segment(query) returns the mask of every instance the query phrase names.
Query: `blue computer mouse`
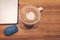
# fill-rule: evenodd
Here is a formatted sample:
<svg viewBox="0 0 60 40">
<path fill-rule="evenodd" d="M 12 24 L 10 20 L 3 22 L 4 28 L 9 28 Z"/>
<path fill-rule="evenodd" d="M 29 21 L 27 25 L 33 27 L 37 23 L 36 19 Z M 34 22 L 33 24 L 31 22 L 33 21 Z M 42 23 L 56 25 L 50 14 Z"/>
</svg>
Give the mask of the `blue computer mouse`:
<svg viewBox="0 0 60 40">
<path fill-rule="evenodd" d="M 4 29 L 4 34 L 7 36 L 9 36 L 19 31 L 18 30 L 18 29 L 16 25 L 12 25 Z"/>
</svg>

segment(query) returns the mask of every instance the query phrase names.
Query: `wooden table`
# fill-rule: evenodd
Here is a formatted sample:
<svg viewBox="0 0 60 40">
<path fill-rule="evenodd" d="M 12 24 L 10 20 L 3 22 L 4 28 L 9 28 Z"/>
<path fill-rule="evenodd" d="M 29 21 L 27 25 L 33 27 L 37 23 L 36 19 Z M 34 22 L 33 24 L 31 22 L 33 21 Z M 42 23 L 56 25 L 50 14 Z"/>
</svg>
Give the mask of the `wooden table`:
<svg viewBox="0 0 60 40">
<path fill-rule="evenodd" d="M 20 20 L 20 17 L 17 18 L 19 18 L 17 26 L 18 26 L 18 30 L 20 30 L 18 32 L 10 36 L 5 36 L 3 32 L 4 29 L 10 25 L 0 25 L 0 37 L 1 39 L 5 39 L 6 37 L 6 40 L 11 39 L 9 40 L 13 40 L 13 38 L 16 40 L 60 40 L 60 0 L 19 0 L 19 11 L 20 9 L 20 8 L 25 6 L 28 5 L 33 5 L 37 7 L 41 7 L 40 6 L 44 8 L 44 12 L 43 10 L 40 22 L 35 25 L 34 26 L 32 29 L 27 29 Z"/>
</svg>

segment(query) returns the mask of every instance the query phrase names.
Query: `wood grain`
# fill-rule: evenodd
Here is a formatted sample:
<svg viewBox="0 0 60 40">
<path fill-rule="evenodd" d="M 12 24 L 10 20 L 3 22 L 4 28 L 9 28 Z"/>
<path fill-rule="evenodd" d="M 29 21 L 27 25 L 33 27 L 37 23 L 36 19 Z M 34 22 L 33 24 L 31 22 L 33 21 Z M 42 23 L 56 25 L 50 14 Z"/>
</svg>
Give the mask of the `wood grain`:
<svg viewBox="0 0 60 40">
<path fill-rule="evenodd" d="M 0 38 L 3 39 L 1 38 L 5 39 L 6 37 L 6 40 L 11 39 L 9 40 L 13 40 L 12 38 L 14 38 L 14 40 L 55 40 L 60 40 L 60 0 L 19 0 L 19 11 L 20 9 L 20 8 L 25 6 L 28 5 L 33 5 L 37 7 L 43 6 L 42 7 L 44 8 L 44 12 L 43 10 L 40 22 L 35 25 L 34 26 L 32 29 L 27 29 L 20 20 L 19 18 L 18 23 L 17 25 L 19 30 L 19 31 L 13 35 L 12 35 L 8 37 L 4 35 L 3 30 L 10 25 L 0 25 Z"/>
</svg>

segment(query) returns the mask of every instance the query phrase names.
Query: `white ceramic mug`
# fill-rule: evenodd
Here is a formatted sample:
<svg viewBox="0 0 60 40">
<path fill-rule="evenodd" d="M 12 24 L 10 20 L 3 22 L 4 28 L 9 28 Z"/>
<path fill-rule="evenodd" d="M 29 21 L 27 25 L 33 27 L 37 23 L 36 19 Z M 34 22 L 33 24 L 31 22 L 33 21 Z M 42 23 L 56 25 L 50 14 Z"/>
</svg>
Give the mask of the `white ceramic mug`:
<svg viewBox="0 0 60 40">
<path fill-rule="evenodd" d="M 38 8 L 34 6 L 29 5 L 31 6 L 25 6 L 21 8 L 19 13 L 21 14 L 19 15 L 21 20 L 24 24 L 31 25 L 33 25 L 39 22 L 41 17 L 41 11 L 44 9 L 41 7 Z"/>
</svg>

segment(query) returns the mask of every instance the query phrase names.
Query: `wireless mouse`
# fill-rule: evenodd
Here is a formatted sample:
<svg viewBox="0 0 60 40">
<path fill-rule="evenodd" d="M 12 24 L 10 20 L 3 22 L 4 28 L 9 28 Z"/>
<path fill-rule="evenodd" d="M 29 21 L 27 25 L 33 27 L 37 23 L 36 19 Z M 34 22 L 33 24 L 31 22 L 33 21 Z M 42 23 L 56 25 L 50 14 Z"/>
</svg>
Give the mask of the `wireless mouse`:
<svg viewBox="0 0 60 40">
<path fill-rule="evenodd" d="M 19 31 L 18 30 L 18 29 L 16 25 L 12 25 L 4 29 L 4 34 L 7 36 L 9 36 Z"/>
</svg>

